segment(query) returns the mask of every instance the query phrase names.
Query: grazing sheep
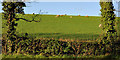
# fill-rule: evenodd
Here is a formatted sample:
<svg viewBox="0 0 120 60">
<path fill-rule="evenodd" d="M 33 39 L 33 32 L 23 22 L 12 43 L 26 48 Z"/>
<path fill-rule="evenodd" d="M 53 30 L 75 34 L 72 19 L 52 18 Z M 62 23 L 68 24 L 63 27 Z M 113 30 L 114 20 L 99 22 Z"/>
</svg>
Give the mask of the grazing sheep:
<svg viewBox="0 0 120 60">
<path fill-rule="evenodd" d="M 54 17 L 59 17 L 61 15 L 57 15 Z"/>
<path fill-rule="evenodd" d="M 62 14 L 61 16 L 63 16 Z"/>
<path fill-rule="evenodd" d="M 72 18 L 72 16 L 69 17 Z"/>
<path fill-rule="evenodd" d="M 85 17 L 89 17 L 87 16 L 89 15 L 85 16 Z"/>
<path fill-rule="evenodd" d="M 103 24 L 99 24 L 99 27 L 103 26 L 101 25 Z"/>
</svg>

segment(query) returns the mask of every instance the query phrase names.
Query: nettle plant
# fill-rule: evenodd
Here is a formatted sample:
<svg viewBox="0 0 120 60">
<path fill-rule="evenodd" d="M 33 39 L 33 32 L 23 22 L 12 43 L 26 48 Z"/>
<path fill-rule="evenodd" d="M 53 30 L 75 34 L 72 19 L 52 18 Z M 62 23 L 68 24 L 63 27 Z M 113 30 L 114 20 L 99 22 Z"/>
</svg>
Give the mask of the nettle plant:
<svg viewBox="0 0 120 60">
<path fill-rule="evenodd" d="M 99 43 L 102 47 L 105 47 L 103 49 L 101 48 L 103 51 L 103 52 L 107 53 L 105 52 L 111 53 L 109 52 L 114 52 L 115 48 L 114 43 L 117 37 L 117 35 L 115 27 L 115 21 L 116 23 L 115 19 L 115 15 L 113 11 L 114 11 L 114 6 L 113 8 L 112 0 L 107 1 L 101 0 L 100 1 L 101 11 L 100 9 L 101 13 L 101 17 L 102 15 L 101 19 L 103 34 L 103 35 L 100 40 Z"/>
<path fill-rule="evenodd" d="M 2 4 L 3 8 L 1 9 L 4 11 L 3 14 L 4 15 L 3 18 L 4 19 L 8 20 L 7 21 L 7 25 L 6 23 L 7 29 L 7 41 L 9 50 L 8 50 L 10 54 L 14 48 L 12 44 L 13 44 L 13 43 L 16 39 L 16 33 L 15 35 L 16 29 L 15 27 L 17 26 L 17 23 L 15 23 L 16 19 L 17 18 L 15 18 L 17 13 L 24 14 L 24 13 L 23 9 L 24 11 L 23 7 L 27 7 L 26 6 L 24 2 L 9 2 L 3 1 Z"/>
</svg>

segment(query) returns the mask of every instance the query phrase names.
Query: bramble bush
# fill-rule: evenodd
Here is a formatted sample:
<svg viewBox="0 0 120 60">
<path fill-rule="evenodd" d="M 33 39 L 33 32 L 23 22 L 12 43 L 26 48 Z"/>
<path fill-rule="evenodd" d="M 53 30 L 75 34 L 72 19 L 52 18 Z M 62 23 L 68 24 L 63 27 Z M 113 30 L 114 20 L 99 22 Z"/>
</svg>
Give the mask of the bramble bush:
<svg viewBox="0 0 120 60">
<path fill-rule="evenodd" d="M 46 57 L 50 56 L 59 55 L 67 55 L 65 54 L 70 55 L 81 55 L 85 56 L 90 55 L 102 55 L 106 53 L 102 50 L 104 46 L 105 45 L 101 46 L 96 42 L 92 43 L 94 42 L 69 42 L 61 41 L 54 39 L 38 39 L 28 38 L 26 34 L 25 37 L 20 37 L 13 42 L 13 44 L 10 44 L 15 47 L 12 51 L 11 55 L 12 54 L 14 53 L 17 54 L 23 54 L 38 55 L 48 56 Z M 6 39 L 6 36 L 4 35 L 3 34 L 2 47 L 2 54 L 8 54 L 9 51 L 7 50 L 10 49 L 6 47 L 8 46 Z M 110 53 L 109 51 L 108 53 Z"/>
</svg>

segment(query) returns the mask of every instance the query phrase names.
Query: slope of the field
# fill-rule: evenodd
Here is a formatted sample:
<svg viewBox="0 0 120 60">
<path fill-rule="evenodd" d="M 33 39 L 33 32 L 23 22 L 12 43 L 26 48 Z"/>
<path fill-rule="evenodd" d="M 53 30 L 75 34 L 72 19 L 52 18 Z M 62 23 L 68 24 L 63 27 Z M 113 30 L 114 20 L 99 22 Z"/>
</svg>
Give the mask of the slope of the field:
<svg viewBox="0 0 120 60">
<path fill-rule="evenodd" d="M 30 36 L 36 37 L 41 38 L 39 37 L 52 38 L 59 38 L 57 39 L 61 38 L 74 39 L 91 40 L 94 40 L 98 38 L 99 36 L 100 33 L 101 35 L 101 28 L 99 28 L 100 21 L 100 17 L 96 17 L 92 16 L 88 17 L 82 16 L 72 16 L 72 18 L 69 17 L 71 16 L 67 16 L 55 17 L 55 15 L 40 15 L 36 17 L 35 18 L 36 21 L 41 21 L 39 22 L 28 22 L 21 19 L 22 20 L 17 21 L 18 25 L 17 27 L 17 31 L 20 33 L 29 33 Z M 19 15 L 19 17 L 26 19 L 30 21 L 33 19 L 31 18 L 35 16 L 33 15 L 25 14 L 27 15 Z M 7 29 L 3 29 L 3 33 L 5 30 Z"/>
<path fill-rule="evenodd" d="M 117 28 L 119 39 L 120 37 L 120 17 L 118 18 L 117 19 Z"/>
<path fill-rule="evenodd" d="M 0 34 L 2 33 L 2 13 L 0 13 Z M 0 35 L 0 36 L 1 36 L 2 35 Z"/>
</svg>

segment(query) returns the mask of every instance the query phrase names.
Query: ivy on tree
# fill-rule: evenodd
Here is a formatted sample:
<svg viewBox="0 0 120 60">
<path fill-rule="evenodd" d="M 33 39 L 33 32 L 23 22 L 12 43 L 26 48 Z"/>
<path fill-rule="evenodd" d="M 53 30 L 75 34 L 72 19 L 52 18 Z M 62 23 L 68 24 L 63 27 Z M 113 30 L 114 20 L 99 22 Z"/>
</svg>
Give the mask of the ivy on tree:
<svg viewBox="0 0 120 60">
<path fill-rule="evenodd" d="M 9 50 L 8 50 L 10 54 L 12 52 L 14 48 L 12 44 L 13 44 L 13 43 L 16 39 L 16 33 L 15 35 L 16 30 L 15 26 L 17 26 L 17 23 L 15 23 L 16 19 L 15 20 L 16 14 L 17 13 L 24 14 L 24 13 L 23 9 L 24 11 L 23 7 L 27 7 L 26 6 L 24 2 L 9 2 L 3 1 L 2 4 L 3 8 L 1 9 L 4 11 L 3 14 L 4 15 L 3 18 L 7 20 L 7 25 L 6 23 L 7 27 L 7 41 Z"/>
<path fill-rule="evenodd" d="M 112 0 L 107 1 L 101 0 L 100 1 L 101 11 L 100 9 L 101 13 L 101 17 L 102 15 L 101 19 L 103 34 L 103 35 L 100 40 L 99 43 L 100 44 L 105 48 L 103 49 L 104 51 L 102 52 L 107 53 L 114 52 L 115 49 L 113 48 L 115 47 L 114 44 L 114 43 L 116 39 L 117 35 L 115 27 L 115 21 L 116 23 L 115 19 L 115 15 L 113 11 L 114 11 L 114 6 L 113 8 Z"/>
<path fill-rule="evenodd" d="M 18 37 L 15 32 L 16 32 L 16 28 L 15 28 L 17 25 L 18 24 L 14 22 L 19 20 L 20 20 L 20 19 L 28 22 L 32 22 L 32 21 L 36 22 L 40 22 L 41 21 L 36 21 L 33 19 L 37 16 L 33 17 L 34 18 L 30 21 L 24 18 L 21 18 L 17 17 L 19 18 L 15 17 L 18 16 L 15 14 L 24 14 L 24 9 L 22 8 L 27 6 L 26 5 L 24 2 L 17 2 L 17 0 L 14 0 L 14 2 L 8 2 L 4 0 L 2 3 L 3 8 L 1 9 L 4 11 L 3 14 L 3 19 L 7 20 L 7 25 L 6 23 L 7 29 L 7 47 L 9 50 L 8 49 L 9 53 L 13 53 L 11 52 L 15 51 L 16 47 L 15 49 L 15 45 L 16 43 L 15 42 Z M 20 0 L 18 1 L 23 1 L 21 0 Z M 27 35 L 26 33 L 25 35 Z M 13 44 L 14 44 L 14 45 L 13 46 Z"/>
</svg>

